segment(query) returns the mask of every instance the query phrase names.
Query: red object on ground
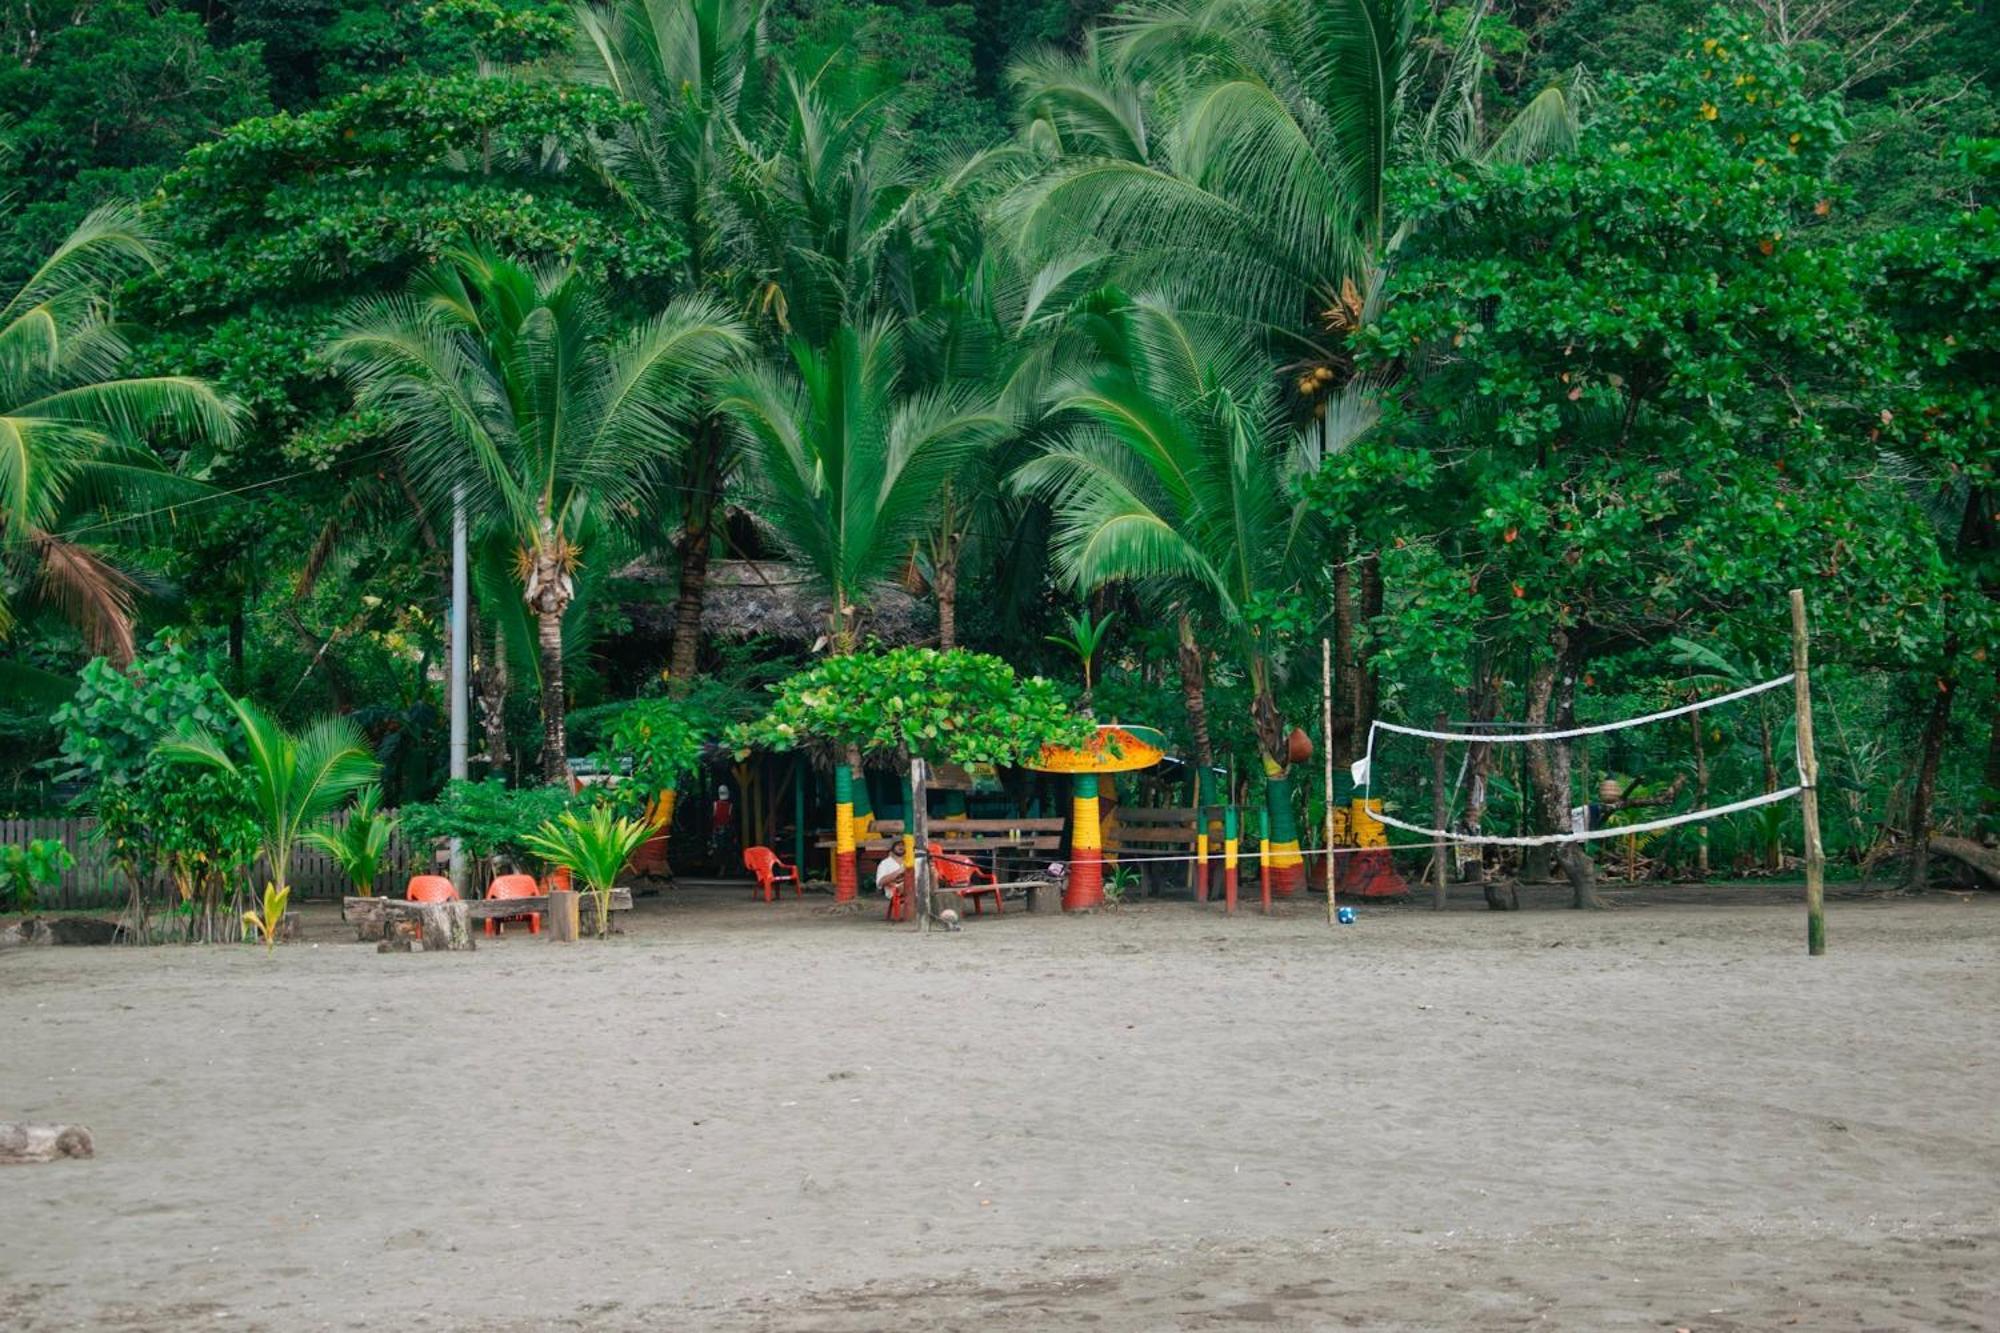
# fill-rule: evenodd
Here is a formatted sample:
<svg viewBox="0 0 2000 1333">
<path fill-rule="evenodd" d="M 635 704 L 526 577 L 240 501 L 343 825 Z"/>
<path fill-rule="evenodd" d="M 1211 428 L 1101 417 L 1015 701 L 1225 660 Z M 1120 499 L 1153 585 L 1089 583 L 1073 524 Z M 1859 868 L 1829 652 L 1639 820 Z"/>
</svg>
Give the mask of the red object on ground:
<svg viewBox="0 0 2000 1333">
<path fill-rule="evenodd" d="M 572 875 L 569 867 L 554 867 L 543 880 L 544 891 L 569 891 L 572 887 Z"/>
<path fill-rule="evenodd" d="M 957 893 L 962 902 L 970 900 L 975 915 L 984 915 L 980 898 L 991 895 L 997 914 L 1005 913 L 995 875 L 967 859 L 943 853 L 938 843 L 928 843 L 927 849 L 941 884 Z M 983 877 L 985 884 L 976 883 Z"/>
<path fill-rule="evenodd" d="M 511 874 L 497 877 L 490 885 L 485 895 L 488 900 L 535 898 L 542 896 L 540 887 L 532 876 L 524 874 Z M 503 933 L 503 922 L 527 920 L 531 934 L 541 934 L 541 912 L 525 912 L 514 916 L 488 918 L 484 923 L 484 933 L 488 935 Z"/>
<path fill-rule="evenodd" d="M 1407 883 L 1395 868 L 1389 852 L 1381 848 L 1371 848 L 1357 851 L 1341 858 L 1337 888 L 1340 895 L 1370 899 L 1380 899 L 1406 896 L 1410 890 Z"/>
<path fill-rule="evenodd" d="M 772 849 L 754 845 L 743 852 L 743 863 L 757 878 L 757 888 L 752 890 L 753 896 L 760 892 L 767 903 L 775 900 L 777 882 L 793 882 L 796 896 L 802 897 L 803 892 L 797 868 L 782 861 Z"/>
<path fill-rule="evenodd" d="M 411 878 L 406 889 L 406 901 L 432 903 L 456 900 L 460 896 L 448 877 L 436 875 L 418 875 Z"/>
<path fill-rule="evenodd" d="M 1063 911 L 1073 911 L 1100 907 L 1104 904 L 1102 854 L 1096 849 L 1074 849 L 1068 868 L 1062 902 Z"/>
</svg>

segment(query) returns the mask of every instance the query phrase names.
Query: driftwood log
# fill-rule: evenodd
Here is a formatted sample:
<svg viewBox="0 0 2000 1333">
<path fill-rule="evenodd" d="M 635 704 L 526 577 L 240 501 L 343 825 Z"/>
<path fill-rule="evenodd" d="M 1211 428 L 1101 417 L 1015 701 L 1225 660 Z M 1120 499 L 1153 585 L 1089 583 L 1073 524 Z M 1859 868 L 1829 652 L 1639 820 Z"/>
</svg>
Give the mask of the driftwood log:
<svg viewBox="0 0 2000 1333">
<path fill-rule="evenodd" d="M 1946 858 L 1957 862 L 1971 872 L 1985 888 L 2000 889 L 2000 850 L 1986 847 L 1969 839 L 1956 837 L 1933 835 L 1928 841 L 1929 854 Z"/>
<path fill-rule="evenodd" d="M 0 1122 L 0 1165 L 46 1162 L 64 1158 L 88 1158 L 94 1156 L 94 1143 L 90 1131 L 81 1125 L 29 1124 Z"/>
<path fill-rule="evenodd" d="M 476 941 L 472 933 L 469 905 L 461 899 L 443 902 L 419 904 L 421 940 L 425 952 L 470 951 L 476 949 Z"/>
</svg>

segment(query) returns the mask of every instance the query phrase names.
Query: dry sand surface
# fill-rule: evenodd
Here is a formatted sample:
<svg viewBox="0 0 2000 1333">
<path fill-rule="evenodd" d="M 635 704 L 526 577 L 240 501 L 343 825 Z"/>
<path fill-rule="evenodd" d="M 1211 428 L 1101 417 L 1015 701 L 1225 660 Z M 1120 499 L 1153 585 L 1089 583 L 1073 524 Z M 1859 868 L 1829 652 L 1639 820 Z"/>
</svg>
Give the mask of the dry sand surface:
<svg viewBox="0 0 2000 1333">
<path fill-rule="evenodd" d="M 641 901 L 623 938 L 565 947 L 514 933 L 471 954 L 377 956 L 315 908 L 304 942 L 279 949 L 18 949 L 0 957 L 0 1118 L 78 1121 L 95 1131 L 96 1159 L 0 1171 L 0 1329 L 990 1329 L 1365 1328 L 1976 1329 L 2000 1322 L 2000 900 L 1833 901 L 1828 957 L 1806 958 L 1800 908 L 1725 890 L 1671 905 L 1634 893 L 1611 912 L 1364 909 L 1358 926 L 1331 931 L 1310 904 L 1264 918 L 1168 903 L 1067 920 L 1016 912 L 927 938 L 806 903 L 768 907 L 716 889 Z"/>
</svg>

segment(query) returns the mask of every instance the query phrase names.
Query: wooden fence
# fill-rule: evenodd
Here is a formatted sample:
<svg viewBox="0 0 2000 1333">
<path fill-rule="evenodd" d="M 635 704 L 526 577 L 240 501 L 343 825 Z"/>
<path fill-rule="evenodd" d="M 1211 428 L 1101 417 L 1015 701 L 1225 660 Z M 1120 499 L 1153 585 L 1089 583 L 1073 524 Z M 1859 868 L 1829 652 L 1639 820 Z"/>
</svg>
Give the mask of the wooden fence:
<svg viewBox="0 0 2000 1333">
<path fill-rule="evenodd" d="M 90 910 L 123 906 L 130 898 L 130 883 L 109 863 L 104 845 L 94 837 L 95 818 L 0 820 L 0 845 L 20 844 L 33 839 L 58 839 L 69 851 L 77 864 L 65 872 L 58 888 L 42 890 L 42 907 L 47 910 Z M 303 843 L 294 850 L 291 878 L 293 899 L 337 899 L 353 891 L 329 852 Z M 377 882 L 377 892 L 399 893 L 409 874 L 432 868 L 429 850 L 413 850 L 398 830 L 391 838 Z M 267 875 L 262 857 L 245 879 L 260 886 Z M 349 816 L 343 811 L 331 821 L 343 827 Z M 157 898 L 159 889 L 149 885 L 149 897 Z M 473 866 L 474 875 L 484 868 Z"/>
</svg>

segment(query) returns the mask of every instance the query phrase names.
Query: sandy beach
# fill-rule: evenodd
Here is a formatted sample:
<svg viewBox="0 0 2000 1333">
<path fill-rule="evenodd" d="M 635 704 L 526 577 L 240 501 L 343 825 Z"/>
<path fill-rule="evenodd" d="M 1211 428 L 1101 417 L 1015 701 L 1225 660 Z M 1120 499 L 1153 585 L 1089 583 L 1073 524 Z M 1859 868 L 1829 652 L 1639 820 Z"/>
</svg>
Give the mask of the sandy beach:
<svg viewBox="0 0 2000 1333">
<path fill-rule="evenodd" d="M 1270 918 L 1164 902 L 1071 919 L 1015 912 L 926 937 L 813 901 L 766 906 L 714 888 L 640 900 L 621 938 L 563 946 L 516 932 L 465 955 L 377 955 L 321 905 L 275 957 L 250 948 L 19 948 L 0 955 L 0 1119 L 82 1122 L 95 1132 L 97 1158 L 0 1171 L 0 1326 L 21 1333 L 76 1329 L 786 1329 L 1161 1328 L 1981 1329 L 2000 1321 L 2000 900 L 1834 897 L 1826 958 L 1805 956 L 1802 912 L 1781 889 L 1615 892 L 1612 912 L 1366 909 L 1354 927 L 1329 930 L 1316 903 L 1288 904 Z"/>
</svg>

